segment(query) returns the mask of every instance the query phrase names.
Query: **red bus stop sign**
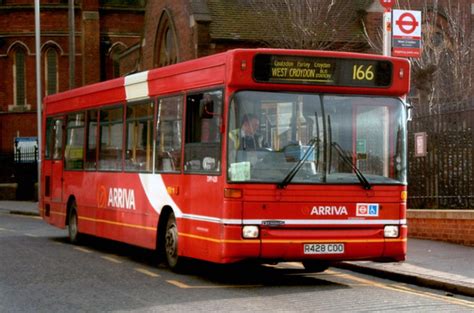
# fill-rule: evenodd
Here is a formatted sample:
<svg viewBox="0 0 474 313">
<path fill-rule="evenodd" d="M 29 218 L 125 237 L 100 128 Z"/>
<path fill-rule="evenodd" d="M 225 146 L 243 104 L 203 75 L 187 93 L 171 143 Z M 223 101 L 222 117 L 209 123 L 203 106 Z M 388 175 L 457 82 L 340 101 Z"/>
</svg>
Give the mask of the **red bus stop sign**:
<svg viewBox="0 0 474 313">
<path fill-rule="evenodd" d="M 380 0 L 381 5 L 388 10 L 389 10 L 393 7 L 394 1 L 392 0 Z"/>
</svg>

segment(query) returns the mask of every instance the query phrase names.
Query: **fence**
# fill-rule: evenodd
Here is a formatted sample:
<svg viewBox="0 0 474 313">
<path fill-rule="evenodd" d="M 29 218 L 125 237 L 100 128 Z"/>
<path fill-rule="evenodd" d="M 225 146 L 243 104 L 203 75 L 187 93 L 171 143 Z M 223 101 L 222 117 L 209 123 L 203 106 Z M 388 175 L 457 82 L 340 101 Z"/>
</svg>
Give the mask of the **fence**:
<svg viewBox="0 0 474 313">
<path fill-rule="evenodd" d="M 30 147 L 19 149 L 16 150 L 14 154 L 14 163 L 37 163 L 38 159 L 38 149 L 35 145 L 35 147 Z"/>
<path fill-rule="evenodd" d="M 0 184 L 5 183 L 11 183 L 15 182 L 14 175 L 14 171 L 13 154 L 11 153 L 0 153 Z"/>
<path fill-rule="evenodd" d="M 408 155 L 409 167 L 409 193 L 408 202 L 409 208 L 420 209 L 474 209 L 474 104 L 469 107 L 464 106 L 447 104 L 444 108 L 456 108 L 456 111 L 440 110 L 433 114 L 418 111 L 409 125 Z M 419 133 L 426 133 L 426 154 L 420 154 L 415 151 L 416 141 L 414 136 Z"/>
</svg>

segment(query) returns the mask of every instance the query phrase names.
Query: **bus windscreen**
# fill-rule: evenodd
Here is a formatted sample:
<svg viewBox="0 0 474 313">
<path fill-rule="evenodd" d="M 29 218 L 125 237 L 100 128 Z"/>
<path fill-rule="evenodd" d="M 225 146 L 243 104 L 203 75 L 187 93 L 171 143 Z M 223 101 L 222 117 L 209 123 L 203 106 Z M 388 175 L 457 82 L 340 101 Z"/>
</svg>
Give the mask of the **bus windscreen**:
<svg viewBox="0 0 474 313">
<path fill-rule="evenodd" d="M 267 83 L 304 84 L 331 86 L 352 87 L 386 88 L 390 86 L 392 81 L 392 62 L 383 60 L 359 59 L 320 57 L 280 55 L 270 54 L 259 54 L 254 57 L 253 77 L 256 82 Z"/>
</svg>

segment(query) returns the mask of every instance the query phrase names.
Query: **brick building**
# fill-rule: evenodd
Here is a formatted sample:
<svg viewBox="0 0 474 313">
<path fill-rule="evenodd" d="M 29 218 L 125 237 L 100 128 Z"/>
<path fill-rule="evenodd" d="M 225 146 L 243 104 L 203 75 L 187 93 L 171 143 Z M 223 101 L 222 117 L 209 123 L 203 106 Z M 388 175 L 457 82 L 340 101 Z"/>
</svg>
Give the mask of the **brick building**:
<svg viewBox="0 0 474 313">
<path fill-rule="evenodd" d="M 0 0 L 0 67 L 2 71 L 0 78 L 0 147 L 1 167 L 0 184 L 11 177 L 11 165 L 9 161 L 12 153 L 14 137 L 36 136 L 37 107 L 36 103 L 35 30 L 34 3 L 30 0 Z M 142 36 L 145 0 L 118 1 L 114 0 L 83 0 L 75 2 L 74 10 L 75 44 L 74 58 L 75 64 L 74 83 L 76 87 L 115 77 L 120 75 L 120 60 L 126 57 L 129 62 L 123 72 L 136 70 L 138 59 L 135 55 Z M 68 0 L 42 0 L 40 4 L 41 20 L 41 47 L 43 96 L 69 89 L 69 41 Z"/>
<path fill-rule="evenodd" d="M 148 69 L 191 59 L 238 47 L 257 47 L 272 44 L 271 39 L 282 36 L 276 29 L 261 30 L 269 23 L 278 24 L 281 16 L 262 15 L 266 10 L 264 0 L 231 1 L 211 0 L 170 0 L 156 1 L 134 0 L 76 0 L 74 9 L 75 45 L 75 64 L 74 87 L 80 86 L 124 75 L 135 71 Z M 36 97 L 34 5 L 32 0 L 0 0 L 0 66 L 3 70 L 0 80 L 0 154 L 2 167 L 0 178 L 0 184 L 11 177 L 9 160 L 13 150 L 13 141 L 15 137 L 37 136 L 36 126 L 37 112 Z M 42 86 L 43 96 L 70 89 L 68 0 L 41 0 L 40 4 L 41 16 L 41 32 Z M 356 13 L 350 21 L 349 30 L 339 39 L 340 43 L 351 42 L 351 50 L 365 51 L 368 47 L 360 31 L 359 20 L 364 15 L 358 14 L 373 1 L 359 0 L 346 7 L 348 11 Z"/>
<path fill-rule="evenodd" d="M 164 0 L 160 1 L 148 1 L 146 7 L 144 31 L 144 38 L 142 48 L 142 70 L 166 65 L 220 52 L 233 48 L 270 46 L 284 48 L 298 48 L 299 42 L 283 42 L 278 39 L 295 37 L 301 31 L 296 28 L 294 34 L 286 24 L 290 23 L 292 16 L 288 16 L 288 9 L 284 6 L 278 5 L 282 1 L 252 0 Z M 325 20 L 313 25 L 321 37 L 316 39 L 314 45 L 303 47 L 310 49 L 333 49 L 357 51 L 369 51 L 370 47 L 364 37 L 361 25 L 362 20 L 370 23 L 370 19 L 380 19 L 380 14 L 384 10 L 379 4 L 375 5 L 377 13 L 371 14 L 367 11 L 375 1 L 367 0 L 358 0 L 337 4 L 342 9 L 340 13 L 335 6 L 331 16 L 324 16 Z M 313 6 L 327 6 L 326 0 Z M 291 8 L 298 12 L 298 8 L 291 2 Z M 328 20 L 328 28 L 321 27 Z M 332 45 L 324 46 L 330 41 Z M 333 30 L 338 30 L 336 35 Z"/>
</svg>

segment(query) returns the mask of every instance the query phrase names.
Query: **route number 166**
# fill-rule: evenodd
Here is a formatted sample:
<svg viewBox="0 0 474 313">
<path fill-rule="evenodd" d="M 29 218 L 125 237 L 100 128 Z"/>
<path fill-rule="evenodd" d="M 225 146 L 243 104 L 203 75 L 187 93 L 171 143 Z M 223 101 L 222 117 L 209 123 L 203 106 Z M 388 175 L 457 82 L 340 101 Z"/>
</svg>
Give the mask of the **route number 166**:
<svg viewBox="0 0 474 313">
<path fill-rule="evenodd" d="M 353 68 L 353 80 L 364 81 L 362 80 L 370 81 L 374 79 L 373 65 L 354 65 Z"/>
</svg>

